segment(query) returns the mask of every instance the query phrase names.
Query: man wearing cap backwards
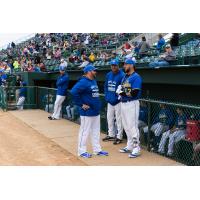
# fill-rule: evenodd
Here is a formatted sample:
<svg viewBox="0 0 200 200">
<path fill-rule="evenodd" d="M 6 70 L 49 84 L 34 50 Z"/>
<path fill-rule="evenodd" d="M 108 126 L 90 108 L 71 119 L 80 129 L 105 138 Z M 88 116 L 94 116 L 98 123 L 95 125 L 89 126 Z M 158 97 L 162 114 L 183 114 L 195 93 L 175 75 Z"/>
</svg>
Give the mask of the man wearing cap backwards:
<svg viewBox="0 0 200 200">
<path fill-rule="evenodd" d="M 107 73 L 105 82 L 104 87 L 105 99 L 108 104 L 107 105 L 107 114 L 108 130 L 108 134 L 104 139 L 103 137 L 103 141 L 114 141 L 113 145 L 114 144 L 120 144 L 122 141 L 123 131 L 121 115 L 121 106 L 120 101 L 117 94 L 116 95 L 116 91 L 118 87 L 121 83 L 122 79 L 124 76 L 124 72 L 119 69 L 119 64 L 117 60 L 113 60 L 110 62 L 111 66 L 111 72 Z M 115 119 L 116 121 L 116 128 L 115 129 Z M 116 133 L 116 129 L 117 128 L 117 136 Z"/>
<path fill-rule="evenodd" d="M 139 99 L 141 95 L 141 91 L 142 81 L 140 75 L 135 72 L 135 61 L 131 59 L 127 59 L 124 65 L 124 69 L 126 74 L 123 78 L 121 84 L 118 88 L 116 92 L 121 96 L 121 114 L 123 127 L 126 133 L 127 137 L 127 146 L 121 149 L 120 150 L 121 153 L 130 153 L 129 156 L 130 158 L 134 158 L 140 155 L 139 133 L 138 125 L 139 111 Z"/>
<path fill-rule="evenodd" d="M 51 120 L 56 120 L 60 118 L 60 113 L 62 106 L 62 104 L 66 97 L 67 93 L 68 85 L 69 81 L 69 77 L 68 76 L 65 72 L 65 67 L 61 66 L 59 67 L 60 75 L 57 80 L 56 84 L 57 88 L 57 92 L 56 99 L 54 106 L 54 111 L 52 115 L 48 117 Z"/>
<path fill-rule="evenodd" d="M 104 151 L 102 151 L 100 144 L 100 108 L 101 106 L 99 96 L 99 89 L 97 83 L 95 79 L 96 75 L 96 69 L 93 65 L 89 64 L 84 69 L 84 75 L 74 86 L 71 91 L 72 97 L 73 97 L 73 101 L 79 108 L 79 110 L 81 122 L 79 133 L 78 150 L 78 155 L 84 158 L 91 158 L 92 154 L 88 153 L 87 150 L 87 142 L 89 135 L 91 138 L 91 140 L 94 154 L 100 156 L 108 156 L 108 152 Z"/>
</svg>

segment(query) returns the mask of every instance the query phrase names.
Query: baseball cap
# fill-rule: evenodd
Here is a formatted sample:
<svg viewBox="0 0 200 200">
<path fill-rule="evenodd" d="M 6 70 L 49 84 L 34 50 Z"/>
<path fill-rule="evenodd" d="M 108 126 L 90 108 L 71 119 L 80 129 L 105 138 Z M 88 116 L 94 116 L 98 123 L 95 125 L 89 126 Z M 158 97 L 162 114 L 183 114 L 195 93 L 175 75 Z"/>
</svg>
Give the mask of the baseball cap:
<svg viewBox="0 0 200 200">
<path fill-rule="evenodd" d="M 0 69 L 0 73 L 3 73 L 4 71 L 4 69 Z"/>
<path fill-rule="evenodd" d="M 134 60 L 129 58 L 130 59 L 126 59 L 125 62 L 125 64 L 130 64 L 135 65 L 135 61 Z"/>
<path fill-rule="evenodd" d="M 84 74 L 85 73 L 86 73 L 90 71 L 94 71 L 98 69 L 96 68 L 91 64 L 88 65 L 83 69 Z"/>
<path fill-rule="evenodd" d="M 167 48 L 171 48 L 171 46 L 172 45 L 168 44 L 164 47 Z"/>
<path fill-rule="evenodd" d="M 26 86 L 27 85 L 25 81 L 21 83 L 23 84 L 21 85 Z"/>
<path fill-rule="evenodd" d="M 63 66 L 59 66 L 59 71 L 65 71 L 65 67 Z"/>
<path fill-rule="evenodd" d="M 62 62 L 65 60 L 62 58 L 61 61 Z"/>
<path fill-rule="evenodd" d="M 118 61 L 114 59 L 115 60 L 111 60 L 110 62 L 110 65 L 118 65 L 120 63 Z"/>
</svg>

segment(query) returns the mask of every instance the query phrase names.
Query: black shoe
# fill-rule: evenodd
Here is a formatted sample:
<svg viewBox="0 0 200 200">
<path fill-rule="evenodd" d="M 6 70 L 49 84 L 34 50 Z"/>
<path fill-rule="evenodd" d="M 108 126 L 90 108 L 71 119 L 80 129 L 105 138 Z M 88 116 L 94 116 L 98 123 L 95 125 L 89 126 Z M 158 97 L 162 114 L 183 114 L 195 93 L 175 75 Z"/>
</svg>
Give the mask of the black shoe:
<svg viewBox="0 0 200 200">
<path fill-rule="evenodd" d="M 101 140 L 103 141 L 114 141 L 116 139 L 114 137 L 106 136 L 106 137 Z"/>
<path fill-rule="evenodd" d="M 51 116 L 49 116 L 48 119 L 51 120 L 57 120 L 57 119 Z"/>
<path fill-rule="evenodd" d="M 117 138 L 116 138 L 114 142 L 112 143 L 115 145 L 122 143 L 122 140 Z"/>
<path fill-rule="evenodd" d="M 52 116 L 49 116 L 48 119 L 51 120 L 53 119 Z"/>
</svg>

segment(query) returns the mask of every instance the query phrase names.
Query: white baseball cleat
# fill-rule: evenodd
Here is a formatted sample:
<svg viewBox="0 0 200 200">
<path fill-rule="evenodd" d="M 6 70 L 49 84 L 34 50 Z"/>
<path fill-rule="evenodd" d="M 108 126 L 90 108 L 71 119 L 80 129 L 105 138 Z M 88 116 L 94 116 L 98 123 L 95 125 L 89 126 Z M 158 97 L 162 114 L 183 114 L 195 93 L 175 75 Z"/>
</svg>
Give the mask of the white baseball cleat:
<svg viewBox="0 0 200 200">
<path fill-rule="evenodd" d="M 141 149 L 138 145 L 137 147 L 134 147 L 132 152 L 133 153 L 129 154 L 129 158 L 135 158 L 141 155 Z"/>
</svg>

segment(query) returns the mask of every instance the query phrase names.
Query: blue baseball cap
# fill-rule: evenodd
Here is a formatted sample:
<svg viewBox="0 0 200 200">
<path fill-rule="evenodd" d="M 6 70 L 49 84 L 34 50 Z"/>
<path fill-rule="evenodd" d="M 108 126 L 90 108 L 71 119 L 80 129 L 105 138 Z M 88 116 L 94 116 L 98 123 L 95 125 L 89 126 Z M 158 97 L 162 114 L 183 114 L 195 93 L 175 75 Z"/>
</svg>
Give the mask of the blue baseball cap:
<svg viewBox="0 0 200 200">
<path fill-rule="evenodd" d="M 110 65 L 119 65 L 119 62 L 118 61 L 114 59 L 115 60 L 111 60 L 110 63 Z"/>
<path fill-rule="evenodd" d="M 130 64 L 135 65 L 135 61 L 129 58 L 130 59 L 126 59 L 125 62 L 125 64 Z"/>
<path fill-rule="evenodd" d="M 59 66 L 59 71 L 65 71 L 65 67 L 63 66 Z"/>
<path fill-rule="evenodd" d="M 86 73 L 90 71 L 94 71 L 98 69 L 96 68 L 91 64 L 88 65 L 83 69 L 84 74 L 85 73 Z"/>
<path fill-rule="evenodd" d="M 23 83 L 22 81 L 22 85 L 25 86 L 28 84 L 24 81 Z"/>
</svg>

